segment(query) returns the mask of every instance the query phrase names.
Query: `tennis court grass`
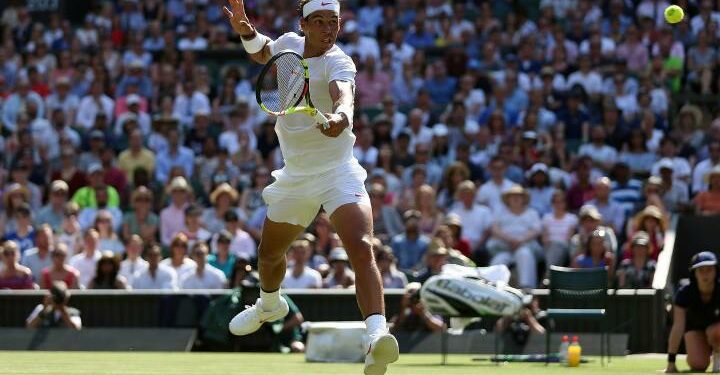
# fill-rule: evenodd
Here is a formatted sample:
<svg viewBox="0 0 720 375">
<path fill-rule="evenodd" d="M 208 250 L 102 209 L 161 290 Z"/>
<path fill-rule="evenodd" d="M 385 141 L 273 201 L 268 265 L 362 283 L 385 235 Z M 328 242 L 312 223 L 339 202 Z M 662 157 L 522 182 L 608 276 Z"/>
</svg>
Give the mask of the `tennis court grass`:
<svg viewBox="0 0 720 375">
<path fill-rule="evenodd" d="M 0 352 L 0 366 L 2 374 L 56 374 L 60 375 L 143 374 L 186 374 L 209 375 L 215 374 L 262 375 L 326 375 L 362 374 L 362 364 L 334 364 L 306 363 L 302 355 L 231 353 L 169 353 L 127 352 L 119 353 L 97 352 L 10 352 Z M 531 363 L 494 364 L 474 361 L 467 355 L 451 355 L 446 366 L 440 366 L 440 355 L 402 355 L 400 361 L 389 368 L 388 375 L 421 375 L 500 374 L 504 375 L 605 374 L 644 374 L 655 373 L 664 366 L 663 358 L 615 358 L 608 367 L 603 368 L 596 359 L 578 368 L 565 368 L 555 364 L 547 367 L 543 364 Z"/>
</svg>

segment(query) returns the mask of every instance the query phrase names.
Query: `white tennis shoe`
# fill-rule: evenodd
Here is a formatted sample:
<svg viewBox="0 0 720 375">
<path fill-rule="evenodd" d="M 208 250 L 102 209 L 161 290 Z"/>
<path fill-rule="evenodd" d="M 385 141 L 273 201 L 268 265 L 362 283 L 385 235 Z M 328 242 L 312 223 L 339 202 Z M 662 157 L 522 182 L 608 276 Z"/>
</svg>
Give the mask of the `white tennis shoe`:
<svg viewBox="0 0 720 375">
<path fill-rule="evenodd" d="M 256 331 L 266 322 L 272 322 L 283 318 L 289 313 L 289 307 L 284 298 L 281 298 L 277 309 L 273 311 L 264 311 L 261 307 L 261 300 L 259 297 L 255 304 L 245 309 L 234 317 L 229 324 L 229 329 L 232 334 L 240 336 L 250 334 Z"/>
<path fill-rule="evenodd" d="M 394 336 L 388 333 L 371 335 L 368 341 L 364 370 L 364 375 L 384 375 L 386 372 L 388 364 L 397 361 L 399 357 L 399 347 L 397 341 Z"/>
</svg>

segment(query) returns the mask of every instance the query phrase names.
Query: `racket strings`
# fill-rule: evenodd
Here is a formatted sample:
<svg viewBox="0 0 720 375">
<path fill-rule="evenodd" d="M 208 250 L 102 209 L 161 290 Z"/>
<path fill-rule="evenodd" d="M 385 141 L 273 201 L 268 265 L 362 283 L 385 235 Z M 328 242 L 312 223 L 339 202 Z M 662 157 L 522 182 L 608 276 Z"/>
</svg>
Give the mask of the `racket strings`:
<svg viewBox="0 0 720 375">
<path fill-rule="evenodd" d="M 264 90 L 261 96 L 261 100 L 270 111 L 279 113 L 297 105 L 298 101 L 305 95 L 305 82 L 304 69 L 298 57 L 288 54 L 281 56 L 273 62 L 274 66 L 275 76 L 271 78 L 274 82 L 270 82 L 270 90 Z"/>
</svg>

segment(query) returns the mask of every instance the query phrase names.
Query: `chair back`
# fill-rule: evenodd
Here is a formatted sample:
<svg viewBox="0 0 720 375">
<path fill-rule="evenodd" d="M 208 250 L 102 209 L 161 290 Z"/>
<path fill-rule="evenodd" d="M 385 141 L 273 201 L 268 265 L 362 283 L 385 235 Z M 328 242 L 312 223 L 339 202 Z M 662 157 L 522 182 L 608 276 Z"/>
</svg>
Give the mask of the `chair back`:
<svg viewBox="0 0 720 375">
<path fill-rule="evenodd" d="M 554 308 L 557 303 L 565 301 L 576 303 L 580 300 L 586 301 L 588 305 L 605 307 L 606 304 L 608 284 L 608 273 L 606 268 L 598 268 L 582 269 L 550 266 L 549 288 L 550 292 L 549 306 Z"/>
</svg>

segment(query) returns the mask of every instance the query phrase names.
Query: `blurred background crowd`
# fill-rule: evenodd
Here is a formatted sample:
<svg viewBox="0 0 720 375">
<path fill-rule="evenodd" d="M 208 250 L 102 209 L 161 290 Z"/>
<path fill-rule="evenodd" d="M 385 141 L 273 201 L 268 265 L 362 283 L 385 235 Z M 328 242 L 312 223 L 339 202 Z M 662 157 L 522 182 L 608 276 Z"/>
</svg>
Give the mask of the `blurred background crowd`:
<svg viewBox="0 0 720 375">
<path fill-rule="evenodd" d="M 368 172 L 367 187 L 373 207 L 376 257 L 386 288 L 402 288 L 410 281 L 424 282 L 448 263 L 471 265 L 506 264 L 514 270 L 514 284 L 527 289 L 538 286 L 550 264 L 610 268 L 611 286 L 625 288 L 649 287 L 672 214 L 688 211 L 710 214 L 720 213 L 720 114 L 710 102 L 720 90 L 718 55 L 720 1 L 677 1 L 687 14 L 683 22 L 670 26 L 662 18 L 666 0 L 505 0 L 483 1 L 345 0 L 338 45 L 356 61 L 355 155 Z M 25 7 L 9 1 L 0 17 L 0 235 L 3 239 L 0 288 L 47 288 L 58 280 L 73 288 L 223 288 L 258 282 L 254 269 L 257 246 L 266 210 L 261 194 L 282 162 L 273 120 L 260 111 L 253 98 L 258 65 L 250 64 L 221 10 L 225 0 L 97 0 L 76 24 L 58 12 L 39 19 Z M 354 282 L 347 255 L 323 212 L 289 250 L 286 288 L 349 288 Z M 273 38 L 299 28 L 295 1 L 245 1 L 255 27 Z"/>
</svg>

